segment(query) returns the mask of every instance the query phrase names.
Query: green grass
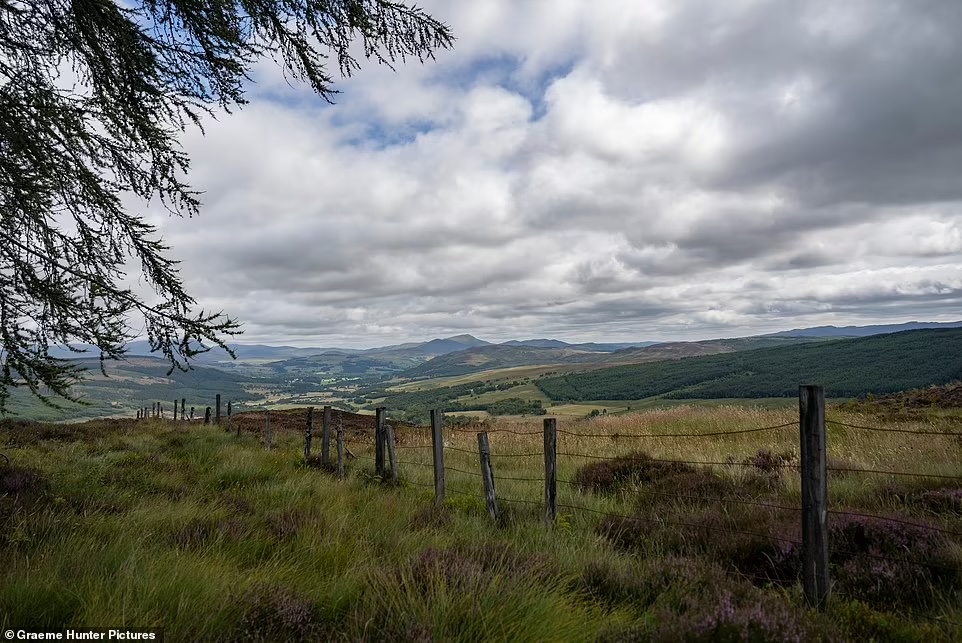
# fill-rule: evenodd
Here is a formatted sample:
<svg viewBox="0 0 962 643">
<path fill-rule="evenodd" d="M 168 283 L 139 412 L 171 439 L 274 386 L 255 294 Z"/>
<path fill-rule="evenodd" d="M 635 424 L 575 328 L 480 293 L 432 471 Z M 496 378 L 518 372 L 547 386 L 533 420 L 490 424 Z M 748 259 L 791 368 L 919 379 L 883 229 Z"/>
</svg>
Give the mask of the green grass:
<svg viewBox="0 0 962 643">
<path fill-rule="evenodd" d="M 542 522 L 542 457 L 502 457 L 511 453 L 540 453 L 541 435 L 490 434 L 498 491 L 504 514 L 498 525 L 491 521 L 480 498 L 480 477 L 449 471 L 445 506 L 434 508 L 430 449 L 399 448 L 401 486 L 383 485 L 372 476 L 368 440 L 353 439 L 346 481 L 301 464 L 301 437 L 293 432 L 274 435 L 274 450 L 267 452 L 253 433 L 238 438 L 213 428 L 150 421 L 138 423 L 96 423 L 48 429 L 9 428 L 0 439 L 14 467 L 37 470 L 43 483 L 0 496 L 0 627 L 164 627 L 169 640 L 424 640 L 572 641 L 677 639 L 726 600 L 789 614 L 778 623 L 796 623 L 819 636 L 855 639 L 949 640 L 962 632 L 931 622 L 932 617 L 962 621 L 959 590 L 940 591 L 928 605 L 899 607 L 872 603 L 837 590 L 828 616 L 804 611 L 799 585 L 756 587 L 722 557 L 696 553 L 697 547 L 717 546 L 695 534 L 645 526 L 632 547 L 603 535 L 601 515 L 563 508 L 553 529 Z M 761 449 L 797 454 L 797 430 L 678 440 L 626 440 L 624 434 L 710 432 L 772 425 L 798 420 L 795 409 L 687 406 L 591 419 L 560 418 L 559 427 L 570 432 L 603 434 L 610 439 L 559 435 L 559 451 L 616 456 L 644 447 L 654 457 L 743 461 Z M 866 433 L 834 426 L 829 431 L 830 456 L 855 468 L 880 468 L 962 475 L 958 438 Z M 888 513 L 962 532 L 962 513 L 938 514 L 898 499 L 916 489 L 888 477 L 850 475 L 831 479 L 832 506 Z M 643 490 L 629 485 L 610 495 L 596 495 L 561 484 L 558 502 L 604 512 L 692 521 L 713 509 L 683 500 L 642 506 Z M 752 468 L 720 465 L 710 474 L 753 499 L 797 505 L 801 491 L 792 469 L 776 474 L 761 491 Z M 478 470 L 477 456 L 448 448 L 447 465 L 470 473 Z M 469 431 L 446 435 L 449 447 L 475 451 L 476 436 Z M 557 476 L 571 481 L 587 460 L 562 456 Z M 429 445 L 426 428 L 399 433 L 400 446 Z M 495 420 L 495 427 L 539 431 L 540 420 Z M 829 417 L 860 425 L 876 422 L 871 416 L 832 410 Z M 767 516 L 736 511 L 726 519 L 766 525 Z M 898 428 L 945 427 L 937 420 L 898 424 Z M 962 562 L 962 542 L 956 541 L 954 565 Z"/>
</svg>

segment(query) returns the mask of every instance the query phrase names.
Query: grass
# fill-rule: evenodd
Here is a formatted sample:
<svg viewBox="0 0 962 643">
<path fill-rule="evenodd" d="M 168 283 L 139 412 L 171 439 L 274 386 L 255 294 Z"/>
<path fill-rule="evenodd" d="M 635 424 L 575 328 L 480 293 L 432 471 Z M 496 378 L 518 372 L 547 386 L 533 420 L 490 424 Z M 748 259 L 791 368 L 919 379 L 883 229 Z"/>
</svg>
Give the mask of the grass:
<svg viewBox="0 0 962 643">
<path fill-rule="evenodd" d="M 631 435 L 700 434 L 797 422 L 796 410 L 685 406 L 584 419 L 559 416 L 559 429 L 596 438 L 559 433 L 559 453 L 596 454 L 600 459 L 559 456 L 558 479 L 586 485 L 559 484 L 558 503 L 584 509 L 561 508 L 554 529 L 543 525 L 540 419 L 493 419 L 491 427 L 536 434 L 489 433 L 502 519 L 492 524 L 482 500 L 474 431 L 447 432 L 448 498 L 441 508 L 434 503 L 428 429 L 398 430 L 401 485 L 387 486 L 373 477 L 369 436 L 352 431 L 346 481 L 302 465 L 302 437 L 277 425 L 273 450 L 267 452 L 254 432 L 237 437 L 209 426 L 160 422 L 102 422 L 55 427 L 7 426 L 0 436 L 12 466 L 0 470 L 0 625 L 6 628 L 89 626 L 163 626 L 169 640 L 719 640 L 783 640 L 793 638 L 952 640 L 962 631 L 941 621 L 962 622 L 959 577 L 881 573 L 866 585 L 861 558 L 853 554 L 832 570 L 838 583 L 827 615 L 805 611 L 797 575 L 779 576 L 765 565 L 779 556 L 769 539 L 744 538 L 725 529 L 792 534 L 798 515 L 738 503 L 746 501 L 796 506 L 801 501 L 796 472 L 767 466 L 766 462 L 797 463 L 797 427 L 725 436 L 627 438 Z M 962 533 L 962 509 L 943 483 L 846 472 L 829 476 L 832 508 L 882 514 Z M 867 432 L 829 425 L 830 465 L 848 469 L 882 469 L 962 476 L 959 438 Z M 601 471 L 584 466 L 643 451 L 652 458 L 733 463 L 644 473 L 628 464 L 614 484 L 590 490 Z M 962 538 L 941 534 L 931 542 L 918 536 L 900 556 L 930 556 L 951 569 L 962 567 Z M 828 418 L 854 425 L 879 426 L 874 415 L 832 408 Z M 947 428 L 938 417 L 885 424 L 889 428 Z M 876 533 L 879 548 L 915 532 Z M 838 544 L 854 530 L 832 515 Z M 726 498 L 732 504 L 699 502 L 698 497 Z M 593 512 L 632 516 L 620 523 Z M 751 577 L 767 572 L 769 583 Z"/>
</svg>

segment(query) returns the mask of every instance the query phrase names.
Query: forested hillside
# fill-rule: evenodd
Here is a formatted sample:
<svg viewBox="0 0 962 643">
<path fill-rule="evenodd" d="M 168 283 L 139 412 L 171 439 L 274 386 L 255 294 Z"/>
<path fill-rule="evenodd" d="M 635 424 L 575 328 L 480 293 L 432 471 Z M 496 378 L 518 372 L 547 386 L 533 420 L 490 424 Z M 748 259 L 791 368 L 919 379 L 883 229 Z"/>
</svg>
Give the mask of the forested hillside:
<svg viewBox="0 0 962 643">
<path fill-rule="evenodd" d="M 541 379 L 536 384 L 552 400 L 640 399 L 655 396 L 674 398 L 736 398 L 796 396 L 799 383 L 821 383 L 831 397 L 853 397 L 869 393 L 882 394 L 934 384 L 942 384 L 962 377 L 962 328 L 912 331 L 854 339 L 812 343 L 618 367 Z"/>
</svg>

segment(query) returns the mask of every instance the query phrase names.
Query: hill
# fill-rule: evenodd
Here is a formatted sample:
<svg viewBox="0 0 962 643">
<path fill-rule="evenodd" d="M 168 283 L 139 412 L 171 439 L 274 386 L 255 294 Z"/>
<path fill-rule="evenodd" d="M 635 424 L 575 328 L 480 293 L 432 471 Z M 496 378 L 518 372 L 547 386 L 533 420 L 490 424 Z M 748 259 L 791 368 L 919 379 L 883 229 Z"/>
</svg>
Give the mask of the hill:
<svg viewBox="0 0 962 643">
<path fill-rule="evenodd" d="M 860 337 L 914 330 L 946 328 L 955 328 L 962 327 L 962 321 L 952 322 L 923 322 L 913 321 L 900 324 L 837 327 L 832 325 L 782 331 L 765 336 L 770 337 Z"/>
<path fill-rule="evenodd" d="M 883 394 L 962 379 L 962 328 L 911 331 L 860 338 L 810 343 L 609 368 L 540 379 L 536 384 L 552 400 L 639 399 L 655 396 L 674 398 L 747 398 L 795 396 L 799 383 L 820 383 L 831 397 L 854 397 L 870 393 Z"/>
<path fill-rule="evenodd" d="M 817 340 L 813 338 L 797 338 L 777 337 L 765 338 L 744 338 L 651 344 L 643 347 L 633 346 L 610 352 L 584 349 L 572 344 L 559 348 L 524 345 L 520 342 L 483 346 L 437 357 L 399 374 L 403 378 L 419 379 L 457 376 L 495 369 L 541 365 L 573 366 L 580 370 L 627 364 L 633 364 L 736 351 L 771 346 L 777 346 Z"/>
<path fill-rule="evenodd" d="M 58 409 L 44 405 L 23 389 L 14 389 L 9 410 L 11 416 L 21 419 L 53 421 L 121 415 L 134 416 L 137 410 L 158 401 L 170 408 L 174 400 L 186 399 L 187 406 L 197 406 L 203 413 L 203 408 L 212 404 L 216 394 L 221 393 L 225 404 L 228 399 L 236 402 L 253 400 L 258 397 L 247 390 L 260 382 L 247 377 L 217 369 L 197 366 L 186 373 L 175 369 L 168 377 L 169 363 L 162 359 L 153 357 L 131 357 L 121 361 L 106 361 L 107 378 L 101 373 L 98 359 L 73 360 L 87 370 L 82 381 L 73 388 L 73 393 L 86 403 L 78 404 L 57 400 Z"/>
<path fill-rule="evenodd" d="M 577 364 L 590 362 L 605 354 L 592 351 L 577 350 L 570 348 L 543 348 L 526 346 L 500 344 L 473 348 L 458 352 L 436 357 L 416 367 L 400 373 L 401 378 L 430 378 L 460 375 L 493 369 L 532 365 L 563 364 Z"/>
</svg>

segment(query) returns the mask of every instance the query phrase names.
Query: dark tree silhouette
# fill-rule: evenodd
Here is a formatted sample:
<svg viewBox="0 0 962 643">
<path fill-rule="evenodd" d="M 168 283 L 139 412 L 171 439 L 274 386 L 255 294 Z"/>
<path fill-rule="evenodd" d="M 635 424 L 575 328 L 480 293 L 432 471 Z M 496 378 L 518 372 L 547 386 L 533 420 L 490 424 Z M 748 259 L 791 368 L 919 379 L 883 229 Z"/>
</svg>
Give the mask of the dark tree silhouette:
<svg viewBox="0 0 962 643">
<path fill-rule="evenodd" d="M 218 109 L 229 111 L 244 104 L 244 85 L 252 64 L 268 55 L 293 79 L 306 82 L 326 101 L 334 97 L 334 73 L 347 76 L 360 67 L 354 53 L 390 66 L 411 56 L 423 61 L 454 42 L 447 26 L 413 6 L 382 0 L 0 0 L 0 345 L 0 413 L 6 412 L 11 387 L 24 386 L 50 405 L 55 396 L 72 399 L 70 388 L 81 371 L 49 354 L 50 347 L 75 342 L 96 346 L 102 360 L 122 356 L 125 344 L 140 333 L 131 328 L 131 318 L 142 318 L 151 348 L 168 359 L 173 368 L 188 369 L 194 356 L 217 345 L 230 351 L 224 340 L 241 332 L 238 322 L 221 312 L 198 310 L 155 228 L 124 207 L 123 195 L 161 202 L 173 216 L 194 215 L 199 211 L 198 194 L 185 182 L 190 160 L 178 145 L 178 135 Z M 157 295 L 149 302 L 125 286 L 125 263 L 140 265 L 141 278 Z"/>
</svg>

